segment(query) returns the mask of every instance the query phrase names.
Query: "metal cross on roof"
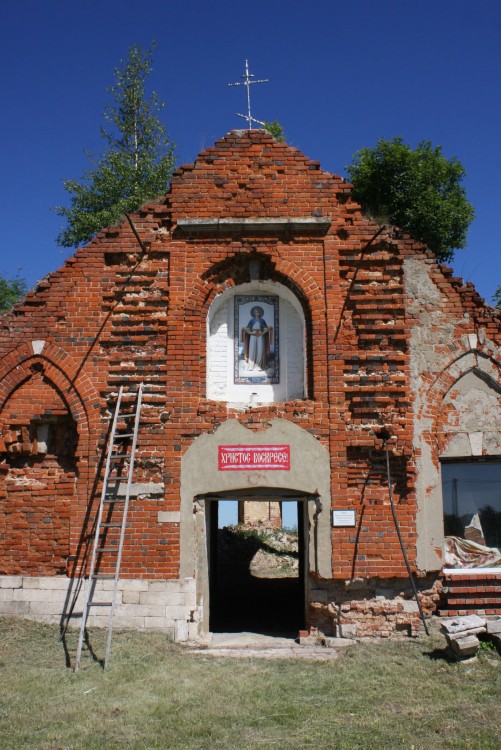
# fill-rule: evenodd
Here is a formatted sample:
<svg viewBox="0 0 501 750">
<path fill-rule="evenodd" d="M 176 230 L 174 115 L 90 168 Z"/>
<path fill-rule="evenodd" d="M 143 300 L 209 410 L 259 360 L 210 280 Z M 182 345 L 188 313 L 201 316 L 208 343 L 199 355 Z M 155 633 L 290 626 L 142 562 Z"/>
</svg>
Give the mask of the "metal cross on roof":
<svg viewBox="0 0 501 750">
<path fill-rule="evenodd" d="M 227 86 L 246 86 L 247 90 L 247 115 L 236 113 L 240 118 L 247 120 L 249 130 L 252 129 L 252 123 L 264 126 L 265 123 L 252 117 L 251 113 L 250 98 L 250 87 L 252 84 L 256 84 L 268 82 L 268 79 L 252 80 L 250 79 L 254 78 L 254 74 L 250 74 L 249 71 L 248 61 L 245 59 L 245 75 L 240 76 L 245 80 L 242 82 L 231 83 Z"/>
</svg>

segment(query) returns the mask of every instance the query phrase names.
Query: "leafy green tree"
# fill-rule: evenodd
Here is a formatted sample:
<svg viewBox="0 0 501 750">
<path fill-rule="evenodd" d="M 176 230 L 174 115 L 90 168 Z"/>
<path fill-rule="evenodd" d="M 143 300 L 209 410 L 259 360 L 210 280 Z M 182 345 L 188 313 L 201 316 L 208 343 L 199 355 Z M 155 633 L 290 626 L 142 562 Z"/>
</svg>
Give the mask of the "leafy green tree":
<svg viewBox="0 0 501 750">
<path fill-rule="evenodd" d="M 474 217 L 474 209 L 467 199 L 464 188 L 461 184 L 466 172 L 457 158 L 448 159 L 442 155 L 440 146 L 434 147 L 430 142 L 422 141 L 414 150 L 398 136 L 390 141 L 379 139 L 375 148 L 363 148 L 355 154 L 352 164 L 346 167 L 353 185 L 353 195 L 368 214 L 380 220 L 387 221 L 411 233 L 415 238 L 428 246 L 436 255 L 439 262 L 452 260 L 455 248 L 465 247 L 468 228 Z"/>
<path fill-rule="evenodd" d="M 499 286 L 496 291 L 493 297 L 493 301 L 495 306 L 501 308 L 501 286 Z"/>
<path fill-rule="evenodd" d="M 9 279 L 0 276 L 0 314 L 4 314 L 22 297 L 27 293 L 27 285 L 25 280 L 18 275 L 13 278 Z"/>
<path fill-rule="evenodd" d="M 145 94 L 145 82 L 152 69 L 153 46 L 146 51 L 136 44 L 129 49 L 128 57 L 115 70 L 115 84 L 108 90 L 112 97 L 112 102 L 106 106 L 103 117 L 107 125 L 100 130 L 108 148 L 98 157 L 89 154 L 91 165 L 81 181 L 65 179 L 64 188 L 71 195 L 69 207 L 59 206 L 54 210 L 67 220 L 67 227 L 60 232 L 57 239 L 59 246 L 72 247 L 86 242 L 104 227 L 117 223 L 125 214 L 135 210 L 145 202 L 165 193 L 174 167 L 174 146 L 166 134 L 165 128 L 158 116 L 164 105 L 154 91 L 148 99 Z"/>
<path fill-rule="evenodd" d="M 264 121 L 264 128 L 279 142 L 285 142 L 285 135 L 283 126 L 279 122 L 275 120 L 276 121 Z"/>
</svg>

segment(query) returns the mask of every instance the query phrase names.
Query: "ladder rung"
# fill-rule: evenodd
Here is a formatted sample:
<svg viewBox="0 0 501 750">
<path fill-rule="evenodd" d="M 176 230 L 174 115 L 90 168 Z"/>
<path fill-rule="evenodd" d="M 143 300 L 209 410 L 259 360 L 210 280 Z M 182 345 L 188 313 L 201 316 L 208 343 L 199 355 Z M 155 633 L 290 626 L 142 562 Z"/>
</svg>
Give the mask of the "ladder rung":
<svg viewBox="0 0 501 750">
<path fill-rule="evenodd" d="M 97 547 L 96 552 L 100 553 L 105 552 L 111 552 L 118 553 L 118 547 Z"/>
<path fill-rule="evenodd" d="M 135 434 L 133 433 L 119 433 L 121 434 L 116 434 L 114 439 L 116 440 L 118 439 L 131 437 Z"/>
<path fill-rule="evenodd" d="M 88 602 L 88 604 L 87 606 L 89 607 L 93 606 L 94 607 L 107 607 L 112 606 L 112 602 Z"/>
<path fill-rule="evenodd" d="M 115 576 L 114 574 L 96 574 L 91 576 L 92 580 L 114 580 Z"/>
<path fill-rule="evenodd" d="M 122 524 L 118 522 L 112 522 L 114 523 L 107 522 L 103 522 L 105 523 L 101 523 L 101 528 L 121 528 L 122 526 Z"/>
<path fill-rule="evenodd" d="M 110 460 L 119 460 L 124 459 L 129 457 L 128 454 L 113 454 L 110 456 Z"/>
<path fill-rule="evenodd" d="M 125 498 L 104 498 L 103 503 L 107 504 L 118 503 L 123 503 L 125 502 Z"/>
<path fill-rule="evenodd" d="M 136 412 L 128 414 L 119 414 L 118 417 L 118 421 L 121 419 L 128 419 L 135 418 L 136 416 Z"/>
</svg>

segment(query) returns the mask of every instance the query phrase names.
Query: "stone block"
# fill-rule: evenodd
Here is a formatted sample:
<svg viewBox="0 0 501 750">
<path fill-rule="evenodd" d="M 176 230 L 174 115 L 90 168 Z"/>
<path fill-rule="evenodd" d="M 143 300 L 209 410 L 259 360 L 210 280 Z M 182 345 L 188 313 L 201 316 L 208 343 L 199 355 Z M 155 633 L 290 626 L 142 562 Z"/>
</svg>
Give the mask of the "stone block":
<svg viewBox="0 0 501 750">
<path fill-rule="evenodd" d="M 197 605 L 197 599 L 196 592 L 194 591 L 192 592 L 188 592 L 184 594 L 185 600 L 185 606 L 190 608 L 192 609 L 196 607 Z"/>
<path fill-rule="evenodd" d="M 480 647 L 480 643 L 478 639 L 474 634 L 463 638 L 455 639 L 447 639 L 452 653 L 457 659 L 470 658 L 476 655 Z"/>
<path fill-rule="evenodd" d="M 138 591 L 122 591 L 122 600 L 123 604 L 139 604 L 140 592 Z"/>
<path fill-rule="evenodd" d="M 178 606 L 165 606 L 165 612 L 167 619 L 172 620 L 185 619 L 189 616 L 189 612 L 186 607 Z"/>
<path fill-rule="evenodd" d="M 5 615 L 23 615 L 29 613 L 29 602 L 25 601 L 16 601 L 11 600 L 0 602 L 0 614 Z"/>
<path fill-rule="evenodd" d="M 114 587 L 114 580 L 108 579 L 110 580 L 103 580 L 99 581 L 97 586 L 96 587 L 96 591 L 107 592 L 113 591 Z"/>
<path fill-rule="evenodd" d="M 476 615 L 470 615 L 468 616 L 457 617 L 444 620 L 441 624 L 441 631 L 446 634 L 455 633 L 481 627 L 485 628 L 486 620 Z"/>
<path fill-rule="evenodd" d="M 46 577 L 38 579 L 38 587 L 45 590 L 55 590 L 62 591 L 66 592 L 70 587 L 71 583 L 76 584 L 76 580 L 70 579 L 65 576 L 56 576 L 52 577 Z"/>
<path fill-rule="evenodd" d="M 501 634 L 501 617 L 494 620 L 486 620 L 486 632 L 489 634 Z"/>
<path fill-rule="evenodd" d="M 22 584 L 24 588 L 35 589 L 36 589 L 40 587 L 40 577 L 34 576 L 24 576 L 23 578 L 23 582 Z"/>
<path fill-rule="evenodd" d="M 93 602 L 111 602 L 112 596 L 112 591 L 107 591 L 100 589 L 96 589 L 93 596 Z M 122 592 L 117 592 L 116 604 L 120 605 L 122 601 Z"/>
<path fill-rule="evenodd" d="M 457 633 L 451 633 L 445 635 L 448 640 L 459 640 L 468 636 L 472 635 L 476 635 L 487 632 L 483 626 L 479 628 L 473 628 L 469 630 L 461 631 Z"/>
<path fill-rule="evenodd" d="M 166 597 L 163 592 L 156 593 L 148 592 L 139 592 L 139 600 L 140 604 L 149 605 L 166 605 L 170 601 L 170 597 Z"/>
<path fill-rule="evenodd" d="M 176 620 L 175 623 L 175 642 L 183 642 L 188 640 L 188 631 L 189 631 L 188 627 L 189 623 L 185 620 Z"/>
<path fill-rule="evenodd" d="M 158 617 L 165 618 L 165 605 L 160 605 L 128 604 L 120 606 L 120 615 L 135 617 Z"/>
<path fill-rule="evenodd" d="M 145 580 L 137 579 L 120 579 L 118 583 L 118 590 L 129 591 L 148 591 L 149 587 L 149 581 Z"/>
<path fill-rule="evenodd" d="M 20 588 L 22 589 L 15 589 L 13 592 L 13 599 L 21 601 L 46 601 L 50 600 L 50 592 L 38 588 L 34 589 Z"/>
<path fill-rule="evenodd" d="M 501 634 L 494 634 L 490 637 L 497 650 L 500 655 L 501 655 Z"/>
<path fill-rule="evenodd" d="M 149 592 L 168 592 L 173 586 L 173 582 L 168 581 L 164 581 L 158 580 L 160 581 L 150 581 L 148 588 Z"/>
<path fill-rule="evenodd" d="M 177 588 L 180 592 L 191 592 L 196 593 L 196 588 L 195 579 L 190 577 L 190 578 L 181 579 L 177 581 L 176 580 Z"/>
<path fill-rule="evenodd" d="M 195 596 L 190 593 L 176 592 L 169 595 L 166 601 L 167 606 L 182 606 L 184 607 L 195 606 Z"/>
<path fill-rule="evenodd" d="M 23 584 L 23 578 L 19 576 L 0 576 L 0 589 L 8 589 L 21 588 Z"/>
<path fill-rule="evenodd" d="M 180 511 L 158 511 L 158 515 L 157 517 L 159 523 L 180 523 L 180 515 L 181 517 Z"/>
<path fill-rule="evenodd" d="M 341 626 L 337 628 L 337 636 L 345 638 L 352 638 L 356 637 L 357 633 L 357 626 L 354 624 L 341 624 Z"/>
<path fill-rule="evenodd" d="M 60 617 L 62 614 L 62 610 L 61 606 L 59 602 L 41 601 L 35 601 L 33 600 L 28 602 L 28 610 L 30 614 L 39 615 L 52 616 L 56 616 Z"/>
<path fill-rule="evenodd" d="M 164 487 L 163 483 L 143 482 L 132 482 L 130 488 L 130 497 L 137 497 L 140 495 L 146 496 L 155 495 L 163 495 L 164 491 Z M 125 496 L 128 483 L 124 482 L 119 484 L 118 496 Z"/>
</svg>

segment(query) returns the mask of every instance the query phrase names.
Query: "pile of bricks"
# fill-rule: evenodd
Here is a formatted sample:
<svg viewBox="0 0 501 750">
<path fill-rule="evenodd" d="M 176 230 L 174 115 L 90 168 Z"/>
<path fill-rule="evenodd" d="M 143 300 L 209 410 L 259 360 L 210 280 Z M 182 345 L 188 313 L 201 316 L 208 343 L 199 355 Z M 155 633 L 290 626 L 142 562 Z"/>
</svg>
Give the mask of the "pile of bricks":
<svg viewBox="0 0 501 750">
<path fill-rule="evenodd" d="M 487 634 L 492 642 L 497 646 L 498 651 L 501 651 L 501 617 L 491 620 L 487 620 L 476 615 L 452 618 L 444 621 L 441 625 L 441 630 L 445 635 L 451 655 L 458 660 L 470 658 L 476 656 L 480 648 L 480 644 L 479 635 Z"/>
</svg>

